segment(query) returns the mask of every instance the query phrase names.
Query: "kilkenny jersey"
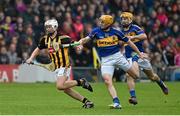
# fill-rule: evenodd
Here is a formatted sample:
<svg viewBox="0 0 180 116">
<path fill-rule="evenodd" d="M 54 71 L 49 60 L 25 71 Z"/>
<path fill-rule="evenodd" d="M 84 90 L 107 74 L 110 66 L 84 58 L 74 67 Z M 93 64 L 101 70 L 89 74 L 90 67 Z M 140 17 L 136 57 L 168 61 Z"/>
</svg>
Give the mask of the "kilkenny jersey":
<svg viewBox="0 0 180 116">
<path fill-rule="evenodd" d="M 133 24 L 132 23 L 127 31 L 126 29 L 126 31 L 122 29 L 122 33 L 123 32 L 125 36 L 133 36 L 141 34 L 145 33 L 144 32 L 139 26 Z M 125 56 L 128 58 L 132 57 L 133 55 L 134 57 L 135 52 L 129 45 L 125 44 L 124 43 L 125 49 Z M 138 38 L 135 39 L 131 41 L 136 45 L 140 52 L 144 52 L 143 44 L 143 40 L 139 40 Z"/>
<path fill-rule="evenodd" d="M 124 34 L 120 31 L 113 28 L 109 28 L 111 29 L 108 31 L 104 31 L 99 27 L 95 28 L 94 28 L 91 33 L 90 32 L 88 36 L 92 39 L 95 39 L 96 40 L 97 48 L 98 53 L 100 57 L 105 57 L 113 54 L 117 52 L 119 52 L 120 48 L 119 41 L 121 40 L 125 42 L 129 41 L 128 40 L 128 38 L 124 36 Z"/>
<path fill-rule="evenodd" d="M 49 37 L 51 36 L 45 35 L 47 36 L 43 36 L 40 41 L 38 45 L 38 48 L 41 49 L 48 49 L 49 56 L 52 62 L 54 62 L 55 66 L 56 69 L 62 67 L 69 67 L 70 65 L 69 50 L 67 47 L 65 48 L 60 47 L 59 50 L 55 50 L 57 46 L 58 44 L 58 46 L 62 44 L 69 44 L 70 42 L 70 37 L 65 35 L 61 36 L 60 35 L 56 35 L 56 37 L 54 38 Z"/>
</svg>

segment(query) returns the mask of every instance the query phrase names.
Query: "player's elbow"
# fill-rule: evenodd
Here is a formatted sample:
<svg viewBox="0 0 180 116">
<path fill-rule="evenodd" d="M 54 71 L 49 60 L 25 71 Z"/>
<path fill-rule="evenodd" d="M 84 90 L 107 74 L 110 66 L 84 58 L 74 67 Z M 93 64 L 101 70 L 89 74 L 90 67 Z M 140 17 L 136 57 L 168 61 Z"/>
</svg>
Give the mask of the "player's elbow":
<svg viewBox="0 0 180 116">
<path fill-rule="evenodd" d="M 133 43 L 130 39 L 126 42 L 126 43 L 131 46 Z"/>
<path fill-rule="evenodd" d="M 147 35 L 146 34 L 142 34 L 142 38 L 145 39 L 147 39 Z"/>
</svg>

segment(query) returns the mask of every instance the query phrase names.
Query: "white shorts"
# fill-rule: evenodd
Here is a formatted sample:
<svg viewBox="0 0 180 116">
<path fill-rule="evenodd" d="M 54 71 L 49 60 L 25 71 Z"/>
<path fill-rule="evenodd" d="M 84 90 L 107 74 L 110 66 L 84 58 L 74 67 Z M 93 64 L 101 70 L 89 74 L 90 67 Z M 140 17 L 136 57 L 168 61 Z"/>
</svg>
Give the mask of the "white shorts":
<svg viewBox="0 0 180 116">
<path fill-rule="evenodd" d="M 56 79 L 62 77 L 63 76 L 68 78 L 69 79 L 70 78 L 71 66 L 70 68 L 62 67 L 55 70 L 56 75 Z"/>
<path fill-rule="evenodd" d="M 139 58 L 137 62 L 141 70 L 145 69 L 146 70 L 152 70 L 152 66 L 149 60 L 147 59 L 141 59 Z M 133 60 L 132 62 L 132 58 L 128 58 L 129 63 L 132 64 Z"/>
<path fill-rule="evenodd" d="M 112 78 L 114 71 L 114 70 L 116 66 L 124 70 L 125 71 L 126 71 L 131 68 L 132 64 L 130 64 L 127 60 L 122 54 L 121 52 L 118 52 L 114 54 L 106 57 L 102 57 L 101 64 L 101 71 L 102 75 L 106 74 L 110 74 Z"/>
</svg>

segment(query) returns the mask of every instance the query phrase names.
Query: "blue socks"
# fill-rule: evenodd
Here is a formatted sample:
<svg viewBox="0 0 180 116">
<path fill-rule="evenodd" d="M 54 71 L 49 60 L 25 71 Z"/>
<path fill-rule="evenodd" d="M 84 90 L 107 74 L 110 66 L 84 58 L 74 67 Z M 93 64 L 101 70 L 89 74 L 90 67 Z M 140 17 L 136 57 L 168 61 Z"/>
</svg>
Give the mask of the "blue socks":
<svg viewBox="0 0 180 116">
<path fill-rule="evenodd" d="M 114 99 L 113 97 L 113 103 L 117 103 L 120 104 L 120 102 L 118 98 L 119 97 L 115 97 Z"/>
<path fill-rule="evenodd" d="M 136 97 L 135 90 L 133 89 L 129 91 L 131 96 L 132 97 Z"/>
</svg>

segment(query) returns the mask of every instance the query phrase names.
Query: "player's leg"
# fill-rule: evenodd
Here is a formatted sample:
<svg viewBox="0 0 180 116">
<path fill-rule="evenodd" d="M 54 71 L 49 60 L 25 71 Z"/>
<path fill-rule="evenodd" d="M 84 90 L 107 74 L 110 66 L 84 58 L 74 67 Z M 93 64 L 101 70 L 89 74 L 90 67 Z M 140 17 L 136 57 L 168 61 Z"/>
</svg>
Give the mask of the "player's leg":
<svg viewBox="0 0 180 116">
<path fill-rule="evenodd" d="M 87 89 L 92 92 L 93 90 L 91 86 L 87 81 L 87 80 L 83 78 L 84 79 L 75 80 L 71 80 L 63 81 L 65 80 L 61 77 L 59 77 L 57 81 L 58 81 L 57 86 L 58 89 L 60 90 L 64 90 L 68 88 L 71 88 L 75 86 L 81 86 L 86 89 Z"/>
<path fill-rule="evenodd" d="M 112 81 L 112 77 L 113 71 L 110 75 L 106 70 L 104 73 L 104 68 L 106 67 L 102 67 L 101 71 L 102 69 L 102 74 L 104 81 L 109 93 L 111 96 L 113 100 L 113 105 L 112 105 L 109 107 L 116 108 L 121 108 L 120 103 L 120 101 L 117 95 L 117 93 Z M 114 69 L 114 67 L 109 67 L 109 70 L 112 70 L 112 72 Z M 107 68 L 106 69 L 107 71 Z"/>
<path fill-rule="evenodd" d="M 129 103 L 136 105 L 138 103 L 136 97 L 135 86 L 135 82 L 133 78 L 128 74 L 126 74 L 127 79 L 127 83 L 130 95 L 131 96 L 129 100 Z M 133 63 L 134 69 L 135 67 L 136 72 L 139 72 L 139 67 L 137 63 L 137 62 L 134 61 Z"/>
<path fill-rule="evenodd" d="M 134 79 L 138 79 L 139 77 L 139 72 L 136 72 L 136 69 L 133 65 L 126 71 L 128 74 L 129 75 Z"/>
<path fill-rule="evenodd" d="M 168 89 L 166 85 L 164 83 L 159 77 L 158 75 L 154 73 L 152 66 L 149 60 L 147 59 L 142 59 L 144 60 L 140 59 L 138 61 L 139 66 L 143 69 L 143 71 L 147 76 L 150 80 L 154 81 L 159 85 L 163 92 L 163 93 L 167 95 L 168 93 Z"/>
<path fill-rule="evenodd" d="M 128 62 L 128 61 L 122 54 L 122 52 L 121 54 L 120 52 L 113 57 L 116 59 L 116 63 L 115 64 L 117 65 L 126 72 L 133 78 L 135 79 L 139 78 L 139 72 L 135 70 L 137 69 L 131 64 L 133 63 Z"/>
<path fill-rule="evenodd" d="M 74 87 L 73 87 L 78 85 L 78 81 L 80 81 L 78 80 L 78 81 L 75 80 L 67 81 L 67 77 L 66 76 L 59 76 L 57 78 L 56 86 L 58 90 L 63 90 Z M 67 82 L 66 81 L 67 81 Z"/>
<path fill-rule="evenodd" d="M 84 79 L 74 80 L 67 80 L 69 79 L 65 77 L 69 77 L 70 73 L 70 68 L 61 68 L 56 70 L 57 75 L 58 79 L 57 77 L 57 83 L 56 85 L 59 90 L 63 90 L 76 86 L 81 86 L 86 89 L 87 89 L 92 92 L 93 90 L 91 86 L 87 81 L 87 80 L 83 78 Z"/>
<path fill-rule="evenodd" d="M 154 73 L 152 69 L 150 70 L 144 69 L 143 71 L 147 76 L 149 79 L 156 82 L 162 90 L 165 95 L 168 95 L 168 89 L 166 85 L 165 84 L 156 73 Z"/>
<path fill-rule="evenodd" d="M 163 92 L 163 93 L 167 95 L 168 93 L 168 89 L 166 85 L 164 83 L 159 77 L 156 73 L 154 73 L 152 66 L 149 60 L 147 59 L 142 59 L 144 60 L 140 59 L 138 61 L 139 66 L 143 69 L 143 71 L 147 76 L 147 77 L 153 81 L 154 81 L 159 85 Z"/>
<path fill-rule="evenodd" d="M 132 66 L 132 62 L 128 62 L 128 60 L 121 54 L 120 53 L 119 58 L 117 64 L 118 65 L 119 65 L 121 69 L 122 69 L 126 72 L 134 79 L 140 78 L 139 77 L 139 71 L 137 71 L 137 69 L 133 64 Z"/>
<path fill-rule="evenodd" d="M 101 70 L 102 76 L 104 80 L 104 81 L 109 93 L 111 96 L 113 100 L 113 104 L 109 106 L 112 108 L 121 108 L 120 101 L 117 95 L 117 93 L 112 81 L 112 77 L 114 72 L 114 66 L 112 66 L 113 64 L 112 60 L 106 59 L 104 59 L 102 58 Z"/>
<path fill-rule="evenodd" d="M 66 71 L 64 72 L 65 71 L 61 70 L 57 72 L 60 72 L 57 74 L 57 78 L 56 85 L 58 90 L 62 90 L 68 95 L 75 99 L 84 103 L 83 107 L 86 108 L 92 108 L 94 106 L 93 102 L 90 101 L 79 93 L 74 90 L 70 89 L 73 87 L 76 86 L 82 86 L 82 87 L 87 89 L 88 88 L 90 84 L 84 79 L 76 80 L 68 80 L 68 79 L 70 75 L 70 73 L 65 73 L 69 71 Z M 61 74 L 62 71 L 63 73 Z"/>
<path fill-rule="evenodd" d="M 128 63 L 130 64 L 128 64 L 126 63 L 127 66 L 126 67 L 128 68 L 124 69 L 128 74 L 128 75 L 134 79 L 140 78 L 139 77 L 139 68 L 137 63 L 135 62 L 137 61 L 133 61 L 131 58 Z M 127 61 L 127 60 L 126 59 L 126 61 Z"/>
<path fill-rule="evenodd" d="M 94 106 L 93 102 L 92 102 L 86 98 L 76 91 L 70 88 L 69 89 L 65 89 L 64 92 L 65 93 L 71 97 L 83 103 L 84 104 L 83 107 L 86 108 L 90 108 L 94 107 Z"/>
<path fill-rule="evenodd" d="M 131 97 L 129 100 L 129 102 L 133 104 L 137 104 L 137 101 L 135 93 L 135 84 L 134 79 L 138 78 L 139 76 L 139 68 L 137 62 L 133 62 L 132 64 L 132 59 L 129 59 L 129 61 L 123 56 L 121 55 L 119 59 L 119 62 L 118 63 L 121 69 L 122 68 L 126 73 L 127 71 L 127 82 L 129 90 Z"/>
</svg>

